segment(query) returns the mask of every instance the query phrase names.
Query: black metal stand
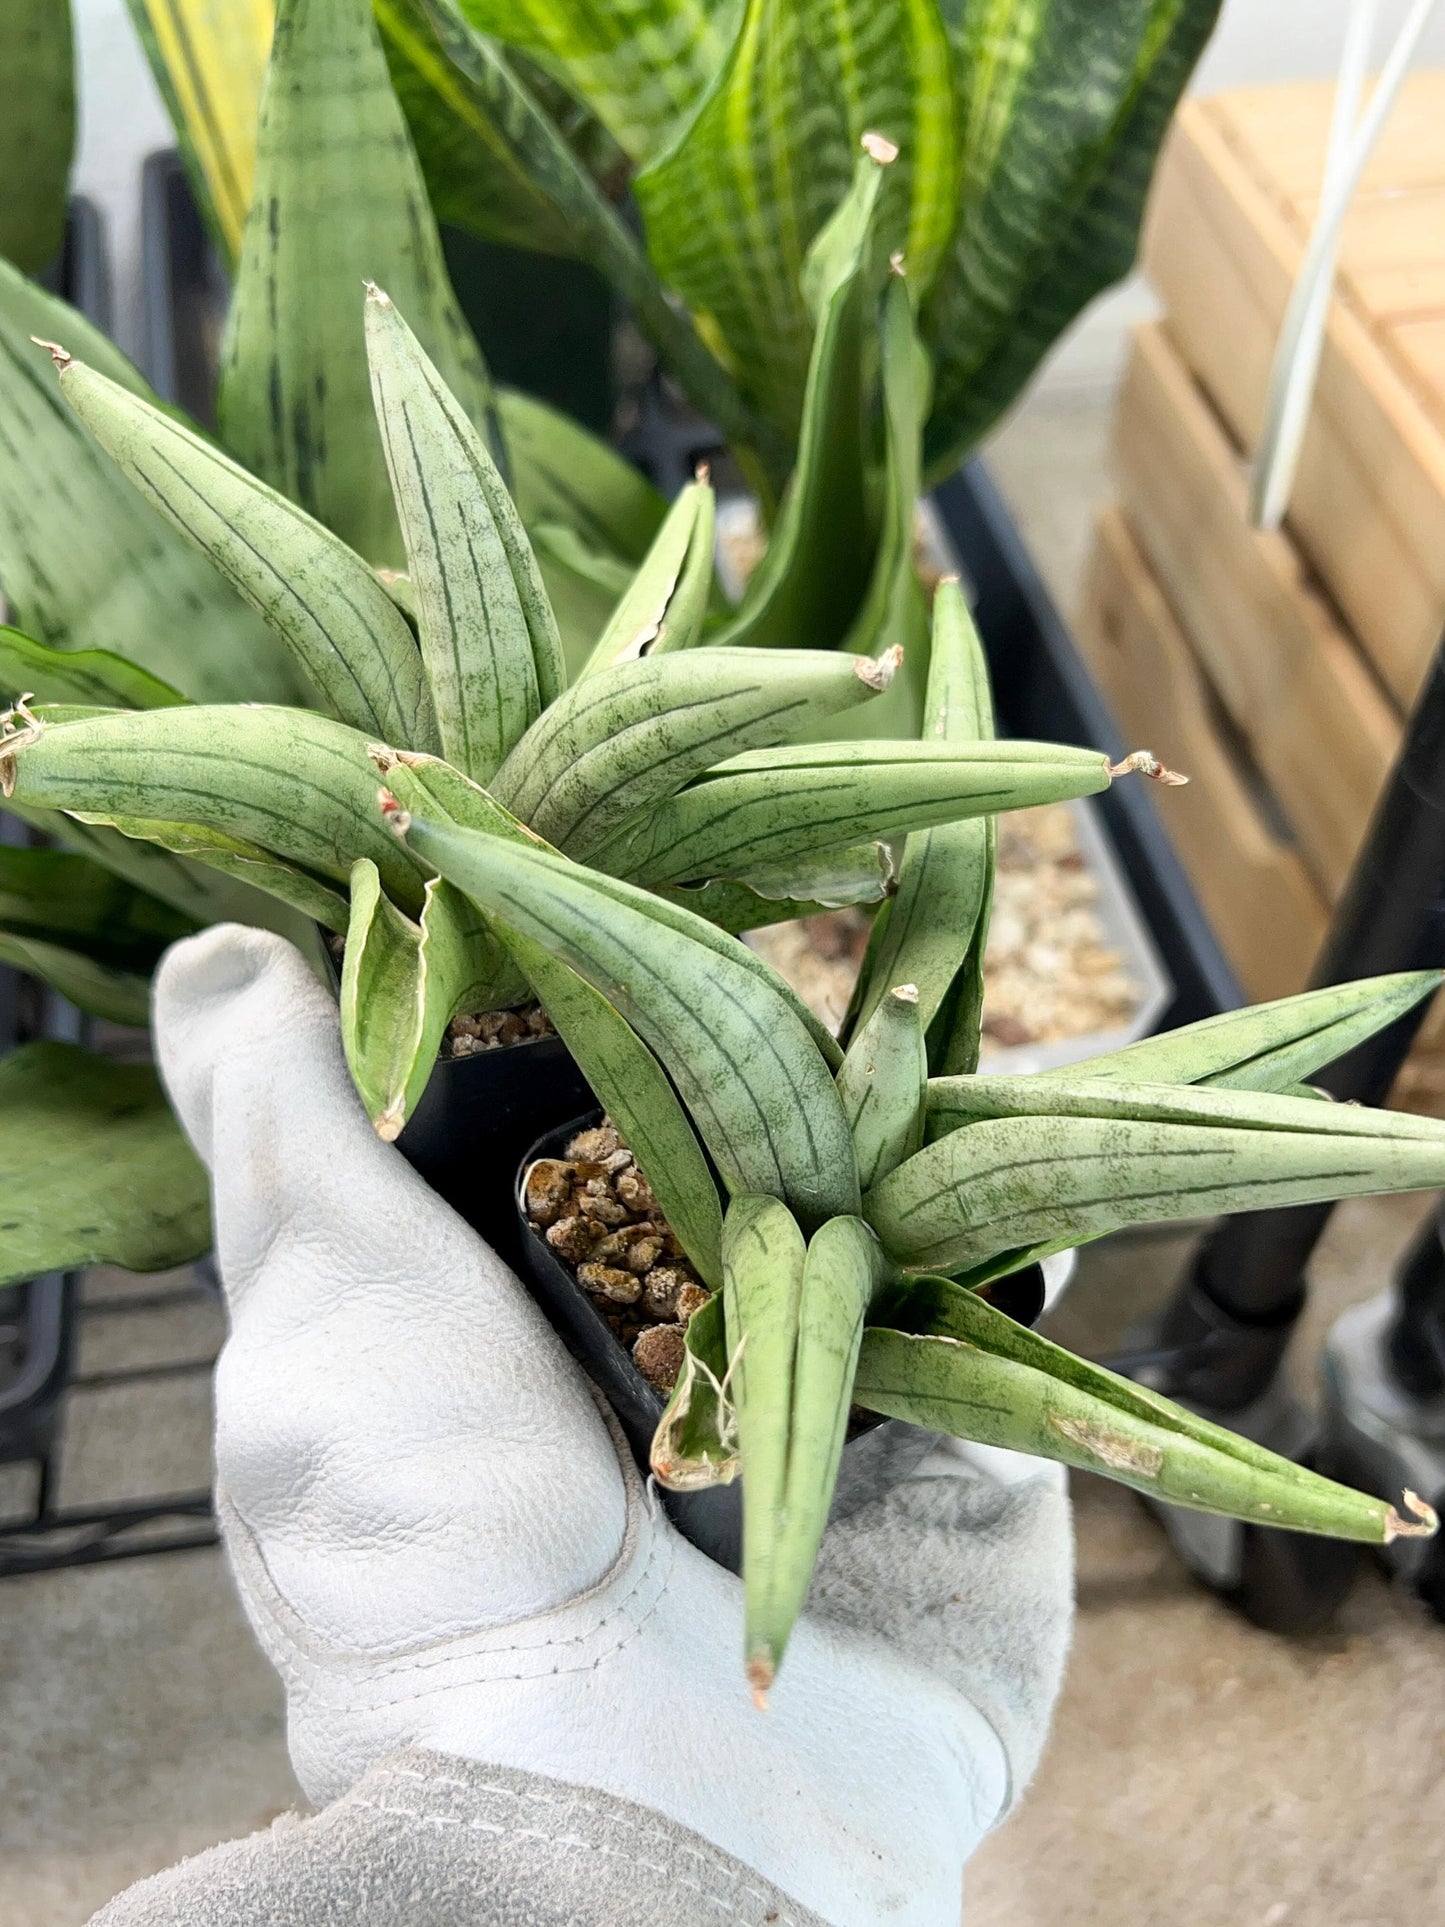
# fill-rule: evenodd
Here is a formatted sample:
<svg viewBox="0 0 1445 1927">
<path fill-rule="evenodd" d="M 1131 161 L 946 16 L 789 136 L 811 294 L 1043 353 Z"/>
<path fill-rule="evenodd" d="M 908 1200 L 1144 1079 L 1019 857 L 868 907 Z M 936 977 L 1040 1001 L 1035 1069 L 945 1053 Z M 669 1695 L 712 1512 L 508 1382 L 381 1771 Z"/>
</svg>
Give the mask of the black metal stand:
<svg viewBox="0 0 1445 1927">
<path fill-rule="evenodd" d="M 1445 966 L 1445 649 L 1443 645 L 1432 665 L 1394 771 L 1384 791 L 1310 981 L 1316 986 L 1393 971 Z M 1306 1266 L 1335 1207 L 1325 1204 L 1245 1214 L 1224 1222 L 1201 1246 L 1188 1284 L 1165 1321 L 1160 1338 L 1172 1357 L 1168 1390 L 1225 1412 L 1256 1398 L 1276 1369 L 1304 1301 Z M 1429 1007 L 1423 1004 L 1322 1072 L 1316 1081 L 1337 1099 L 1372 1104 L 1384 1102 Z M 1398 1348 L 1408 1351 L 1419 1291 L 1411 1295 Z"/>
<path fill-rule="evenodd" d="M 1306 1298 L 1306 1269 L 1335 1206 L 1325 1204 L 1248 1213 L 1224 1221 L 1205 1238 L 1147 1356 L 1115 1361 L 1156 1388 L 1297 1457 L 1332 1456 L 1329 1431 L 1317 1442 L 1307 1437 L 1283 1390 L 1280 1365 Z M 1445 647 L 1443 642 L 1430 669 L 1396 765 L 1382 795 L 1311 979 L 1316 986 L 1394 971 L 1445 967 Z M 1229 1584 L 1219 1584 L 1255 1620 L 1278 1630 L 1307 1630 L 1321 1623 L 1348 1589 L 1357 1561 L 1350 1548 L 1247 1526 Z M 1385 1355 L 1403 1396 L 1426 1399 L 1445 1391 L 1445 1256 L 1433 1217 L 1402 1267 Z M 1322 1072 L 1315 1082 L 1338 1100 L 1378 1105 L 1386 1099 L 1429 1007 L 1425 1003 Z M 1187 1534 L 1174 1534 L 1188 1558 Z M 1217 1573 L 1190 1559 L 1214 1583 Z"/>
<path fill-rule="evenodd" d="M 0 1290 L 0 1466 L 29 1469 L 31 1498 L 19 1515 L 0 1520 L 0 1578 L 215 1543 L 210 1492 L 203 1490 L 80 1507 L 59 1506 L 66 1415 L 78 1396 L 122 1382 L 139 1382 L 211 1370 L 212 1358 L 134 1367 L 116 1372 L 77 1375 L 73 1365 L 84 1321 L 145 1311 L 185 1294 L 148 1291 L 86 1303 L 75 1274 L 52 1274 Z M 75 199 L 70 206 L 63 252 L 45 282 L 103 330 L 110 325 L 110 285 L 101 218 L 91 204 Z M 86 1025 L 78 1012 L 35 980 L 7 968 L 0 971 L 0 1051 L 42 1037 L 73 1041 L 84 1037 Z M 29 843 L 33 834 L 15 819 L 0 815 L 0 840 Z"/>
</svg>

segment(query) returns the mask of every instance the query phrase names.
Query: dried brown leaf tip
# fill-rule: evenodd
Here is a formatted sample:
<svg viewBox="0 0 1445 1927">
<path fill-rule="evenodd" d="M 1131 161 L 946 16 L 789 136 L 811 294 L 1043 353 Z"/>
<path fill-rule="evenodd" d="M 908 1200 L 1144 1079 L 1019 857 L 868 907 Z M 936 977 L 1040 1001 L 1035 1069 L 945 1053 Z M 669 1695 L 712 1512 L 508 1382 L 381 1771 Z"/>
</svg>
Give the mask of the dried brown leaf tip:
<svg viewBox="0 0 1445 1927">
<path fill-rule="evenodd" d="M 7 798 L 13 796 L 16 787 L 15 762 L 17 754 L 38 740 L 46 725 L 34 715 L 28 706 L 33 697 L 27 694 L 18 698 L 10 709 L 0 714 L 0 794 Z"/>
<path fill-rule="evenodd" d="M 59 344 L 41 337 L 30 337 L 33 343 L 49 352 L 58 371 L 63 374 L 71 364 L 73 359 L 68 350 Z"/>
<path fill-rule="evenodd" d="M 881 165 L 889 165 L 897 159 L 900 151 L 898 145 L 880 132 L 873 129 L 862 134 L 860 144 L 869 157 Z"/>
<path fill-rule="evenodd" d="M 377 802 L 384 823 L 398 838 L 404 838 L 411 828 L 411 815 L 404 810 L 396 797 L 388 789 L 380 788 L 377 793 Z"/>
<path fill-rule="evenodd" d="M 1406 1489 L 1403 1495 L 1403 1504 L 1414 1517 L 1406 1519 L 1392 1507 L 1387 1512 L 1384 1543 L 1388 1545 L 1398 1538 L 1409 1537 L 1430 1538 L 1438 1531 L 1439 1520 L 1435 1509 L 1410 1490 Z"/>
<path fill-rule="evenodd" d="M 1106 772 L 1112 779 L 1133 773 L 1139 773 L 1166 786 L 1185 786 L 1190 780 L 1187 775 L 1171 769 L 1162 763 L 1149 750 L 1140 750 L 1131 753 L 1117 763 L 1106 764 Z"/>
<path fill-rule="evenodd" d="M 854 658 L 855 673 L 869 687 L 881 694 L 889 688 L 904 658 L 902 645 L 894 644 L 876 658 L 860 656 Z"/>
</svg>

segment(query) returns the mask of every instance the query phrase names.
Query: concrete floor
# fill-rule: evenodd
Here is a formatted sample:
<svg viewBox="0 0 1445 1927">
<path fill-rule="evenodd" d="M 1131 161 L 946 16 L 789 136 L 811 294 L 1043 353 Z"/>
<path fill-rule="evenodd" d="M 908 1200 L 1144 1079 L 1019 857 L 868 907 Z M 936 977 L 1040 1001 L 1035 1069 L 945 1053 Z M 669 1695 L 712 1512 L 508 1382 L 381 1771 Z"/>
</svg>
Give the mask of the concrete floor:
<svg viewBox="0 0 1445 1927">
<path fill-rule="evenodd" d="M 973 1864 L 964 1916 L 971 1927 L 1271 1927 L 1380 1927 L 1445 1918 L 1445 1633 L 1373 1573 L 1361 1581 L 1332 1634 L 1289 1643 L 1251 1629 L 1194 1584 L 1143 1507 L 1116 1486 L 1076 1479 L 1080 1564 L 1078 1635 L 1053 1740 L 1034 1791 Z M 216 1551 L 19 1579 L 0 1588 L 0 1927 L 75 1927 L 124 1883 L 216 1840 L 253 1830 L 298 1797 L 285 1756 L 280 1689 L 251 1643 Z M 1040 396 L 995 442 L 997 472 L 1064 607 L 1071 606 L 1087 548 L 1090 508 L 1106 498 L 1104 410 L 1096 393 Z M 182 1490 L 206 1479 L 207 1381 L 185 1374 L 149 1385 L 94 1390 L 78 1402 L 66 1453 L 65 1500 Z M 1315 1265 L 1313 1304 L 1296 1346 L 1297 1382 L 1308 1393 L 1320 1334 L 1341 1307 L 1378 1289 L 1419 1218 L 1419 1200 L 1359 1201 L 1340 1210 Z M 1057 1335 L 1086 1349 L 1107 1350 L 1135 1315 L 1166 1292 L 1186 1249 L 1179 1238 L 1094 1247 L 1058 1317 Z M 86 1369 L 203 1356 L 217 1342 L 218 1312 L 189 1296 L 155 1312 L 87 1320 Z M 102 1276 L 90 1288 L 102 1295 L 134 1287 Z"/>
</svg>

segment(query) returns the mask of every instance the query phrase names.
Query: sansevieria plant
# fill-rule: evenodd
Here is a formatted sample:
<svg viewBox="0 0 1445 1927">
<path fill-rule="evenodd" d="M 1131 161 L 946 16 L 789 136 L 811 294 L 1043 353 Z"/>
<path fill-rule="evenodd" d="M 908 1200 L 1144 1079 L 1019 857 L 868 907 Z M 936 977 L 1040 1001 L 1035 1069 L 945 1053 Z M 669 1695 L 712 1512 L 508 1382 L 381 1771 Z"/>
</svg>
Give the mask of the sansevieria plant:
<svg viewBox="0 0 1445 1927">
<path fill-rule="evenodd" d="M 0 734 L 0 787 L 12 811 L 90 842 L 91 856 L 31 858 L 97 885 L 89 921 L 45 917 L 46 878 L 34 878 L 23 960 L 103 1015 L 139 1015 L 145 986 L 122 941 L 130 925 L 167 935 L 266 900 L 304 941 L 309 923 L 342 938 L 341 1025 L 355 1081 L 380 1133 L 395 1139 L 417 1104 L 452 1016 L 518 1005 L 535 985 L 466 894 L 386 832 L 374 807 L 378 773 L 409 771 L 452 810 L 523 823 L 536 844 L 651 891 L 689 925 L 708 917 L 723 953 L 752 961 L 732 932 L 838 903 L 878 904 L 894 884 L 889 838 L 976 821 L 999 811 L 1098 792 L 1117 774 L 1098 751 L 993 739 L 961 707 L 934 741 L 790 742 L 883 696 L 898 666 L 897 649 L 880 657 L 713 644 L 711 490 L 699 480 L 674 505 L 589 657 L 569 686 L 552 611 L 528 540 L 484 438 L 387 297 L 374 287 L 364 299 L 375 409 L 394 484 L 408 572 L 378 574 L 334 535 L 136 390 L 53 347 L 64 401 L 164 522 L 197 548 L 284 645 L 317 707 L 185 701 L 176 690 L 106 651 L 58 651 L 14 631 L 0 632 L 0 668 L 22 696 Z M 79 1261 L 39 1194 L 30 1236 L 11 1241 L 11 1267 Z M 95 860 L 125 870 L 134 853 L 133 885 L 159 891 L 168 913 L 143 916 L 145 897 L 100 895 Z M 245 893 L 239 902 L 207 903 L 194 875 Z M 906 865 L 896 925 L 910 914 L 912 869 Z M 154 866 L 181 865 L 179 890 Z"/>
<path fill-rule="evenodd" d="M 979 1288 L 1043 1256 L 1129 1225 L 1445 1183 L 1445 1124 L 1328 1102 L 1307 1086 L 1312 1073 L 1437 987 L 1440 973 L 1418 973 L 1323 991 L 1208 1021 L 1048 1076 L 929 1075 L 930 1048 L 976 1063 L 979 1019 L 970 956 L 985 918 L 991 854 L 982 823 L 910 835 L 904 868 L 940 865 L 940 838 L 972 838 L 942 865 L 954 892 L 896 897 L 867 969 L 847 1051 L 809 1020 L 768 967 L 681 905 L 549 851 L 493 802 L 398 762 L 381 805 L 396 838 L 485 913 L 607 1105 L 712 1298 L 688 1323 L 684 1369 L 654 1442 L 654 1471 L 685 1489 L 743 1475 L 747 1670 L 756 1695 L 765 1697 L 804 1599 L 826 1520 L 852 1405 L 1095 1471 L 1162 1499 L 1264 1524 L 1377 1542 L 1436 1529 L 1430 1508 L 1407 1493 L 1402 1511 L 1316 1475 L 1042 1339 L 991 1307 Z M 936 622 L 928 710 L 941 735 L 982 687 L 981 668 L 957 587 L 944 585 Z M 966 877 L 980 909 L 971 929 L 956 917 Z M 951 997 L 957 1014 L 941 1035 L 934 1025 Z"/>
</svg>

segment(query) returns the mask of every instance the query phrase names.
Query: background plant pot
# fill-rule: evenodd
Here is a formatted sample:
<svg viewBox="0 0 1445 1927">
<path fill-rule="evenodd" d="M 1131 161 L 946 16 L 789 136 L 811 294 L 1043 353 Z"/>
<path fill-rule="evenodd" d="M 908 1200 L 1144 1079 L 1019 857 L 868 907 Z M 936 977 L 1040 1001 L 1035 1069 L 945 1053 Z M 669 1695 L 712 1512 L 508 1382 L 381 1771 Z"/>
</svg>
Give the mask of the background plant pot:
<svg viewBox="0 0 1445 1927">
<path fill-rule="evenodd" d="M 437 1062 L 423 1097 L 398 1140 L 398 1148 L 413 1167 L 506 1262 L 516 1268 L 521 1254 L 513 1187 L 518 1161 L 539 1136 L 596 1104 L 593 1093 L 560 1037 L 550 1036 Z"/>
<path fill-rule="evenodd" d="M 651 1443 L 665 1402 L 649 1383 L 574 1275 L 527 1219 L 522 1187 L 527 1168 L 538 1158 L 564 1158 L 567 1145 L 577 1133 L 600 1122 L 602 1113 L 594 1108 L 547 1132 L 531 1144 L 512 1173 L 512 1195 L 522 1276 L 549 1319 L 611 1405 L 643 1474 L 648 1474 Z M 846 1443 L 831 1512 L 832 1519 L 844 1518 L 906 1477 L 929 1451 L 935 1435 L 901 1421 L 878 1419 Z M 662 1492 L 663 1504 L 676 1525 L 691 1542 L 719 1564 L 737 1573 L 741 1566 L 741 1484 L 736 1482 L 695 1493 Z M 1045 1294 L 1042 1269 L 1036 1266 L 1000 1282 L 989 1297 L 1003 1309 L 1028 1324 L 1042 1312 Z"/>
</svg>

